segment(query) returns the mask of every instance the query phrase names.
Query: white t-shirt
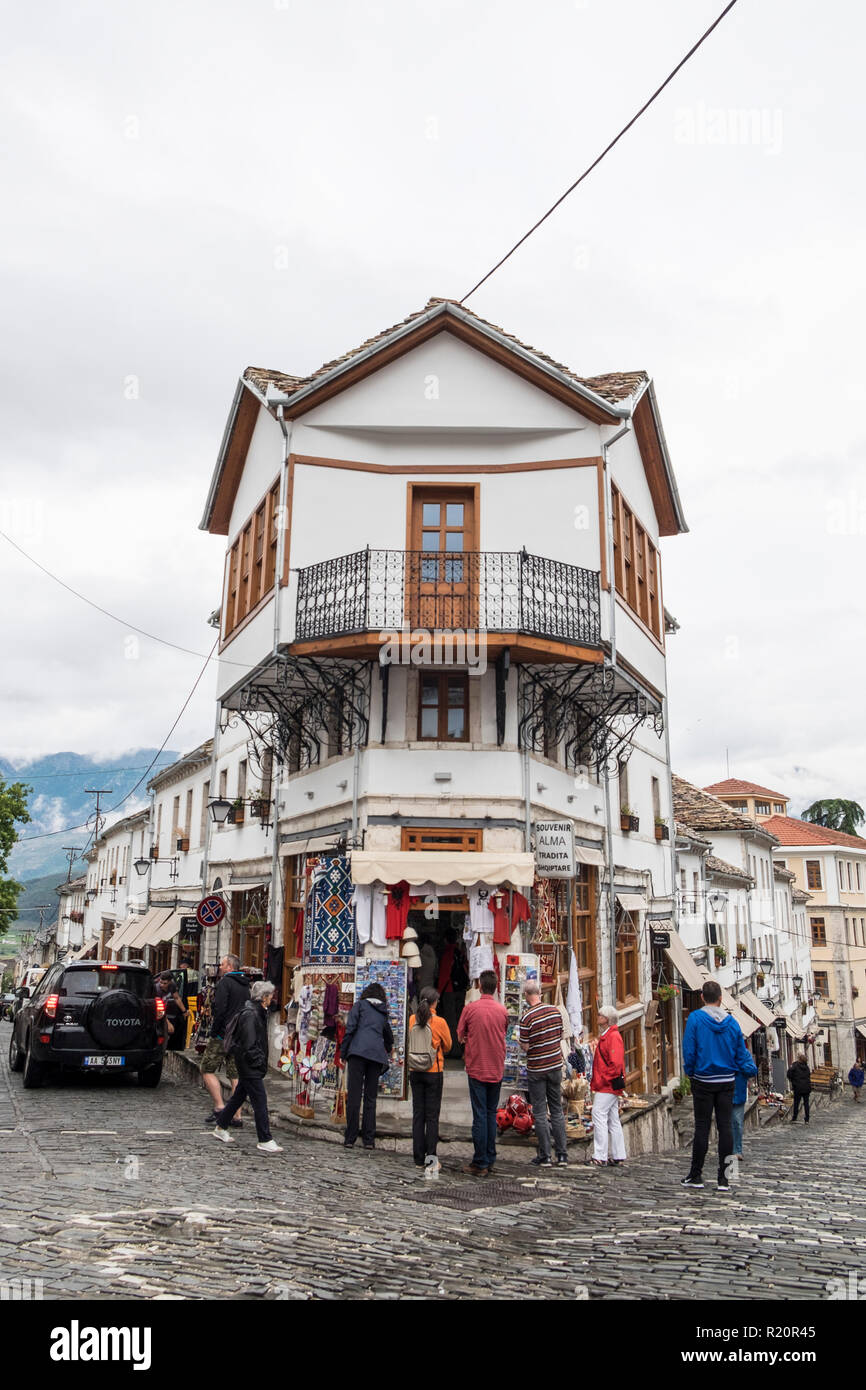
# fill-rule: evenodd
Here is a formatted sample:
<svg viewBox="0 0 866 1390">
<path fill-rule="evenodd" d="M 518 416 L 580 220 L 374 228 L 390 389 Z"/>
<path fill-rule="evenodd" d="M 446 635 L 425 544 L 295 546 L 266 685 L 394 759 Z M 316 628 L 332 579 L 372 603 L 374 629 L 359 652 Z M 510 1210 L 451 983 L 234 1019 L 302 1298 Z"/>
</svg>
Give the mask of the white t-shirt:
<svg viewBox="0 0 866 1390">
<path fill-rule="evenodd" d="M 470 911 L 470 919 L 472 930 L 487 936 L 492 936 L 494 929 L 494 917 L 489 905 L 492 901 L 492 896 L 496 890 L 484 884 L 480 884 L 471 888 L 468 895 Z"/>
<path fill-rule="evenodd" d="M 386 946 L 386 902 L 380 885 L 355 885 L 352 901 L 355 908 L 355 919 L 359 943 L 365 944 L 372 939 L 373 945 Z"/>
</svg>

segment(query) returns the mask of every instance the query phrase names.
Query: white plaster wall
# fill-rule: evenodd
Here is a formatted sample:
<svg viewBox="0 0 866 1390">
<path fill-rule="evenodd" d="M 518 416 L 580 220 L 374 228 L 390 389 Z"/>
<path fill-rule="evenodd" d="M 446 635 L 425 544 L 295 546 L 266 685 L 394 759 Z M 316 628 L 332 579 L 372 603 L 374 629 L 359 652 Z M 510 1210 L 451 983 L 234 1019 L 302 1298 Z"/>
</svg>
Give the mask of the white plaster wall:
<svg viewBox="0 0 866 1390">
<path fill-rule="evenodd" d="M 283 435 L 278 423 L 264 407 L 260 406 L 250 443 L 241 479 L 232 509 L 228 538 L 228 547 L 232 544 L 238 532 L 242 528 L 280 474 L 284 452 Z"/>
</svg>

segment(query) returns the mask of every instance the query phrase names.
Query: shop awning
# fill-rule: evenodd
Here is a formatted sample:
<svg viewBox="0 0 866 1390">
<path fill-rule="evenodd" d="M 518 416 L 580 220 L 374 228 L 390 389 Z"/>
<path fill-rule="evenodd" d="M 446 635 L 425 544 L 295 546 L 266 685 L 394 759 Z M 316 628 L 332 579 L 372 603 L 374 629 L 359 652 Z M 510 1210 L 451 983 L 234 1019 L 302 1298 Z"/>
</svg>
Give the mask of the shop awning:
<svg viewBox="0 0 866 1390">
<path fill-rule="evenodd" d="M 329 852 L 335 854 L 341 853 L 335 844 L 339 837 L 339 832 L 332 831 L 328 834 L 312 834 L 306 838 L 281 843 L 279 854 L 283 857 L 301 854 Z"/>
<path fill-rule="evenodd" d="M 138 928 L 134 934 L 125 939 L 125 946 L 136 949 L 142 949 L 150 945 L 156 944 L 160 939 L 160 928 L 162 924 L 171 913 L 172 909 L 165 905 L 157 907 L 152 907 L 144 916 L 140 918 Z"/>
<path fill-rule="evenodd" d="M 774 1022 L 774 1015 L 766 1006 L 752 991 L 744 990 L 738 995 L 739 1000 L 752 1015 L 764 1026 L 772 1026 Z"/>
<path fill-rule="evenodd" d="M 785 1018 L 786 1029 L 796 1040 L 801 1041 L 806 1038 L 806 1032 L 798 1023 L 793 1020 L 791 1016 L 786 1015 Z"/>
<path fill-rule="evenodd" d="M 232 893 L 241 893 L 270 884 L 270 878 L 261 877 L 243 881 L 236 881 L 227 885 L 225 891 Z"/>
<path fill-rule="evenodd" d="M 616 900 L 625 911 L 634 912 L 639 912 L 645 910 L 647 905 L 645 895 L 623 892 L 616 892 Z"/>
<path fill-rule="evenodd" d="M 745 1037 L 749 1037 L 761 1027 L 760 1023 L 740 1007 L 739 1001 L 726 990 L 722 989 L 722 995 L 721 1006 L 736 1019 Z"/>
<path fill-rule="evenodd" d="M 678 932 L 671 930 L 671 945 L 665 949 L 665 953 L 671 963 L 681 976 L 688 989 L 698 991 L 702 988 L 706 975 L 690 953 Z"/>
<path fill-rule="evenodd" d="M 575 862 L 600 868 L 604 868 L 605 864 L 604 856 L 601 850 L 585 846 L 575 844 L 574 849 Z"/>
<path fill-rule="evenodd" d="M 69 959 L 73 961 L 81 959 L 97 944 L 98 938 L 93 938 L 81 946 Z"/>
<path fill-rule="evenodd" d="M 131 939 L 138 931 L 143 920 L 142 914 L 133 912 L 116 929 L 111 939 L 107 944 L 107 949 L 116 951 L 129 944 Z"/>
<path fill-rule="evenodd" d="M 190 914 L 185 911 L 174 908 L 162 922 L 155 925 L 154 931 L 158 931 L 159 935 L 155 937 L 151 936 L 149 944 L 158 944 L 173 940 L 180 933 L 182 917 Z"/>
<path fill-rule="evenodd" d="M 855 1031 L 861 1035 L 866 1040 L 866 1024 L 858 1023 L 855 1026 Z"/>
<path fill-rule="evenodd" d="M 403 851 L 355 851 L 350 855 L 350 874 L 354 885 L 380 882 L 387 885 L 405 881 L 414 886 L 430 883 L 441 885 L 457 884 L 467 887 L 479 882 L 492 886 L 510 883 L 517 888 L 531 888 L 534 878 L 534 856 L 530 853 Z"/>
</svg>

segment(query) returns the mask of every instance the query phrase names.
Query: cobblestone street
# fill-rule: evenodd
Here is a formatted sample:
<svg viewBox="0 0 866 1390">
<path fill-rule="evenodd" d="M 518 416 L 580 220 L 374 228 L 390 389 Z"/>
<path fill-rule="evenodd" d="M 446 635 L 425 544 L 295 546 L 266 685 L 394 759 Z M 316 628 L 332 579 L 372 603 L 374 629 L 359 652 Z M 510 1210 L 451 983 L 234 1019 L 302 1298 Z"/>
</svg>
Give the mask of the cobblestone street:
<svg viewBox="0 0 866 1390">
<path fill-rule="evenodd" d="M 861 1274 L 866 1263 L 866 1163 L 863 1146 L 866 1106 L 856 1107 L 847 1096 L 816 1112 L 811 1127 L 783 1124 L 749 1134 L 743 1175 L 729 1195 L 678 1187 L 687 1165 L 682 1154 L 640 1157 L 622 1169 L 597 1170 L 582 1163 L 541 1174 L 510 1164 L 501 1179 L 510 1204 L 484 1207 L 499 1194 L 499 1179 L 468 1179 L 451 1160 L 438 1183 L 425 1182 L 405 1155 L 364 1152 L 276 1133 L 286 1144 L 286 1152 L 271 1159 L 257 1153 L 250 1120 L 230 1148 L 212 1140 L 202 1095 L 191 1087 L 165 1082 L 154 1092 L 114 1078 L 65 1079 L 28 1092 L 7 1067 L 8 1025 L 0 1026 L 0 1147 L 4 1203 L 0 1223 L 0 1278 L 42 1279 L 44 1298 L 501 1298 L 716 1298 L 827 1299 L 827 1281 Z M 472 1182 L 469 1210 L 453 1204 Z"/>
</svg>

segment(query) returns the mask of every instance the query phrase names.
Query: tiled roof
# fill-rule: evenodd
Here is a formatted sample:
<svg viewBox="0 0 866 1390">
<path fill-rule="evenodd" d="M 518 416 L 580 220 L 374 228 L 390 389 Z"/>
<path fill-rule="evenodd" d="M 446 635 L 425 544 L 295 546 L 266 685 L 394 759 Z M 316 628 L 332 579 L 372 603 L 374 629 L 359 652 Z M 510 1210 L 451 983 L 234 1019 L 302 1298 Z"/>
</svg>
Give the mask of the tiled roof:
<svg viewBox="0 0 866 1390">
<path fill-rule="evenodd" d="M 675 827 L 676 835 L 689 839 L 693 844 L 711 846 L 711 841 L 681 821 L 675 821 Z"/>
<path fill-rule="evenodd" d="M 741 867 L 735 866 L 713 855 L 708 855 L 705 861 L 705 867 L 708 872 L 727 877 L 734 877 L 750 883 L 754 881 L 751 875 Z"/>
<path fill-rule="evenodd" d="M 794 881 L 796 876 L 793 872 L 777 864 L 773 864 L 773 869 L 774 877 L 785 880 Z"/>
<path fill-rule="evenodd" d="M 753 834 L 769 834 L 767 822 L 759 823 L 727 806 L 724 802 L 675 775 L 672 779 L 675 816 L 694 829 L 710 831 L 738 830 Z"/>
<path fill-rule="evenodd" d="M 787 802 L 788 798 L 785 794 L 774 792 L 760 785 L 737 779 L 727 779 L 721 782 L 705 787 L 705 791 L 718 797 L 724 797 L 732 795 L 763 796 Z"/>
<path fill-rule="evenodd" d="M 265 368 L 247 367 L 242 376 L 264 396 L 270 383 L 290 396 L 311 385 L 318 379 L 379 344 L 401 329 L 409 327 L 437 305 L 458 304 L 456 300 L 432 297 L 423 309 L 409 315 L 397 324 L 373 336 L 359 346 L 324 364 L 304 378 Z M 525 352 L 531 353 L 533 357 L 612 404 L 619 404 L 634 395 L 649 379 L 645 371 L 607 373 L 585 378 L 579 377 L 572 370 L 498 326 L 482 318 L 461 305 L 461 313 L 506 339 Z"/>
<path fill-rule="evenodd" d="M 805 903 L 811 900 L 812 895 L 799 888 L 794 888 L 792 891 L 792 898 L 794 903 L 801 904 Z"/>
<path fill-rule="evenodd" d="M 832 846 L 849 847 L 866 851 L 866 839 L 831 829 L 792 817 L 776 815 L 762 822 L 764 827 L 776 836 L 781 844 L 791 846 Z"/>
</svg>

